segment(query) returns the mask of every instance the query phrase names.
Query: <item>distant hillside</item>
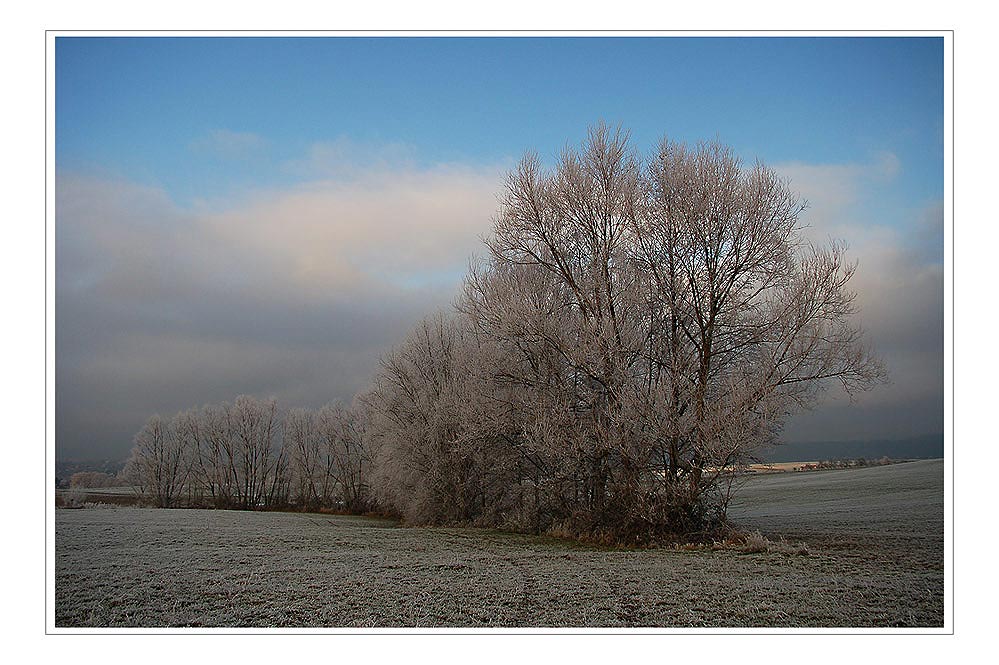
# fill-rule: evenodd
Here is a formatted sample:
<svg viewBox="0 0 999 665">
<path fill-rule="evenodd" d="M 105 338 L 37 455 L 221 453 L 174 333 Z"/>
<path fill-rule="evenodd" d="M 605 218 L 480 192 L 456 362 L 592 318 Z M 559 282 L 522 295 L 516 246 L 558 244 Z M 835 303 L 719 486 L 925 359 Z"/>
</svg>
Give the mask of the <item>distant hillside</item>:
<svg viewBox="0 0 999 665">
<path fill-rule="evenodd" d="M 772 462 L 810 461 L 865 458 L 874 459 L 886 456 L 893 459 L 927 459 L 942 458 L 944 454 L 944 436 L 942 433 L 894 440 L 804 442 L 783 444 L 761 454 L 763 461 Z"/>
<path fill-rule="evenodd" d="M 67 480 L 75 473 L 85 471 L 101 472 L 110 475 L 115 475 L 124 468 L 125 460 L 57 460 L 55 464 L 55 475 L 58 480 Z"/>
</svg>

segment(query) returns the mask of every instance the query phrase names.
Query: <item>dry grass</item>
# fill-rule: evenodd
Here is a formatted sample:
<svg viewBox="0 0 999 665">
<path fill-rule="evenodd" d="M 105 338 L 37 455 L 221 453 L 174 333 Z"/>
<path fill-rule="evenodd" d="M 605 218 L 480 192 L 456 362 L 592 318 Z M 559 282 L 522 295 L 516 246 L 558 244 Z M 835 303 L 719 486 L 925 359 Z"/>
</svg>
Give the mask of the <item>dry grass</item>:
<svg viewBox="0 0 999 665">
<path fill-rule="evenodd" d="M 807 544 L 803 542 L 790 542 L 782 537 L 775 541 L 769 539 L 757 530 L 745 534 L 741 539 L 737 539 L 733 544 L 736 548 L 745 553 L 776 553 L 794 556 L 808 556 L 810 552 Z"/>
</svg>

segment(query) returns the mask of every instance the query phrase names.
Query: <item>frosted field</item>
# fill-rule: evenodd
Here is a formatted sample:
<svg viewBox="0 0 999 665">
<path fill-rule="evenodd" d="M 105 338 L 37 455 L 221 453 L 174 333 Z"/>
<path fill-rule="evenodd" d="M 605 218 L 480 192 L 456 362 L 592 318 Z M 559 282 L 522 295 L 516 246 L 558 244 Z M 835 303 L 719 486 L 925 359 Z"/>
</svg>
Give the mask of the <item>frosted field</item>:
<svg viewBox="0 0 999 665">
<path fill-rule="evenodd" d="M 557 540 L 468 529 L 410 529 L 375 519 L 308 514 L 123 508 L 56 510 L 56 626 L 486 627 L 759 626 L 941 626 L 943 622 L 943 463 L 938 460 L 864 469 L 769 475 L 749 479 L 731 516 L 775 540 L 807 541 L 808 556 L 769 552 L 749 554 L 729 549 L 612 551 L 581 547 Z"/>
</svg>

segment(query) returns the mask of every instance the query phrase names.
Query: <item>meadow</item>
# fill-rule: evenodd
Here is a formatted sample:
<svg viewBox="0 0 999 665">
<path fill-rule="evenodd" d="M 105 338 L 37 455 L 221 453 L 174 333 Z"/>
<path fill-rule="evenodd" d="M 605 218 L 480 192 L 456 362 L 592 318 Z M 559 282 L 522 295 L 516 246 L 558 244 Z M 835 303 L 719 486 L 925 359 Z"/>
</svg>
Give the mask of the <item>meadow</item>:
<svg viewBox="0 0 999 665">
<path fill-rule="evenodd" d="M 631 550 L 601 549 L 559 539 L 468 528 L 406 528 L 384 519 L 319 514 L 112 507 L 55 511 L 55 627 L 929 627 L 944 625 L 943 461 L 929 460 L 872 468 L 761 475 L 747 478 L 730 510 L 730 517 L 746 530 L 761 532 L 758 547 L 727 545 Z"/>
</svg>

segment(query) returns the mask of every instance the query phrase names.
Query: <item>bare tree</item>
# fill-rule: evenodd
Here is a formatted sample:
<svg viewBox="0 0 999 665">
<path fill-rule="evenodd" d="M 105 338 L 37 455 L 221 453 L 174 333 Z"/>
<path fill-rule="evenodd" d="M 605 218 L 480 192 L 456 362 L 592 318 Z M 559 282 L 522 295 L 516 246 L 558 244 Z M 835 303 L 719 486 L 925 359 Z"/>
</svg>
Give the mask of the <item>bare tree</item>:
<svg viewBox="0 0 999 665">
<path fill-rule="evenodd" d="M 476 523 L 532 529 L 536 525 L 538 492 L 524 490 L 530 478 L 539 481 L 540 462 L 522 447 L 520 398 L 514 398 L 513 391 L 493 379 L 504 364 L 497 347 L 471 332 L 468 317 L 449 317 L 439 314 L 422 321 L 400 346 L 386 356 L 371 388 L 362 398 L 367 433 L 363 447 L 371 457 L 370 481 L 381 509 L 398 513 L 411 523 Z M 540 491 L 540 481 L 532 486 Z"/>
<path fill-rule="evenodd" d="M 204 486 L 199 480 L 198 468 L 199 454 L 201 446 L 203 425 L 199 413 L 193 409 L 176 414 L 170 421 L 170 430 L 175 438 L 177 447 L 183 451 L 186 469 L 183 485 L 181 489 L 187 496 L 186 501 L 188 505 L 200 505 L 204 500 Z"/>
<path fill-rule="evenodd" d="M 237 448 L 231 432 L 231 410 L 228 404 L 221 405 L 207 405 L 200 411 L 201 435 L 196 467 L 203 489 L 215 507 L 222 508 L 231 508 L 237 505 L 240 485 L 237 467 Z"/>
<path fill-rule="evenodd" d="M 274 441 L 280 432 L 275 400 L 261 400 L 241 394 L 232 404 L 206 405 L 201 410 L 179 413 L 174 420 L 175 430 L 192 454 L 191 492 L 195 501 L 205 500 L 220 508 L 252 508 L 264 505 L 274 505 L 286 502 L 289 490 L 288 463 L 282 447 L 275 451 Z"/>
<path fill-rule="evenodd" d="M 857 265 L 846 262 L 842 243 L 820 247 L 805 240 L 799 218 L 805 207 L 776 173 L 758 162 L 748 169 L 725 147 L 714 142 L 691 148 L 664 140 L 648 166 L 643 211 L 632 223 L 633 255 L 652 315 L 647 352 L 650 367 L 648 403 L 665 402 L 658 409 L 657 448 L 667 462 L 663 469 L 670 493 L 686 488 L 691 503 L 713 487 L 721 470 L 746 460 L 763 446 L 774 442 L 788 413 L 809 408 L 833 381 L 852 395 L 887 379 L 885 367 L 863 342 L 861 330 L 853 321 L 855 295 L 847 287 Z"/>
<path fill-rule="evenodd" d="M 586 529 L 596 529 L 618 520 L 628 491 L 639 491 L 642 469 L 648 465 L 648 450 L 637 448 L 636 423 L 630 414 L 636 382 L 642 373 L 642 354 L 647 317 L 640 294 L 640 280 L 630 256 L 631 230 L 642 211 L 641 165 L 624 134 L 596 128 L 582 151 L 564 150 L 553 174 L 544 173 L 539 158 L 529 154 L 510 175 L 492 236 L 487 240 L 491 262 L 470 276 L 461 307 L 475 322 L 477 330 L 505 348 L 518 361 L 510 364 L 500 378 L 520 385 L 528 397 L 526 448 L 547 461 L 552 473 L 548 522 L 569 519 L 588 522 Z"/>
<path fill-rule="evenodd" d="M 193 452 L 187 445 L 187 440 L 177 436 L 170 422 L 164 420 L 159 415 L 153 415 L 135 437 L 135 445 L 126 466 L 126 477 L 136 484 L 144 496 L 148 497 L 159 507 L 173 507 L 180 497 L 190 472 L 193 459 Z"/>
<path fill-rule="evenodd" d="M 366 433 L 365 423 L 358 409 L 347 408 L 339 404 L 331 404 L 322 408 L 315 416 L 315 423 L 324 461 L 324 496 L 328 496 L 328 489 L 335 485 L 337 492 L 337 500 L 345 510 L 355 512 L 366 509 L 368 498 L 366 473 L 369 462 L 365 441 Z"/>
<path fill-rule="evenodd" d="M 296 504 L 309 511 L 327 505 L 326 499 L 330 473 L 322 461 L 321 440 L 317 430 L 315 414 L 310 410 L 298 408 L 289 411 L 284 418 L 283 435 L 283 443 L 289 463 L 293 497 Z"/>
<path fill-rule="evenodd" d="M 439 315 L 420 323 L 401 346 L 391 351 L 382 361 L 382 368 L 364 399 L 373 415 L 374 448 L 377 459 L 374 487 L 380 503 L 399 512 L 410 521 L 451 522 L 463 516 L 457 494 L 458 480 L 448 451 L 458 434 L 449 393 L 454 390 L 456 340 L 460 332 L 445 317 Z"/>
<path fill-rule="evenodd" d="M 178 413 L 168 423 L 157 417 L 152 419 L 137 437 L 138 445 L 128 468 L 129 475 L 155 496 L 168 461 L 172 462 L 173 451 L 182 451 L 182 475 L 178 481 L 170 480 L 169 502 L 172 506 L 184 491 L 188 505 L 210 504 L 216 507 L 248 509 L 287 506 L 293 498 L 297 505 L 306 509 L 335 508 L 362 512 L 370 507 L 368 473 L 370 464 L 365 419 L 359 410 L 333 404 L 316 412 L 295 408 L 281 417 L 274 400 L 261 400 L 243 395 L 233 401 Z"/>
<path fill-rule="evenodd" d="M 803 207 L 782 179 L 760 163 L 747 168 L 725 147 L 715 143 L 690 148 L 667 141 L 643 164 L 624 132 L 599 125 L 580 149 L 565 149 L 552 171 L 546 171 L 537 157 L 529 154 L 510 174 L 488 247 L 490 259 L 470 274 L 459 309 L 467 315 L 476 334 L 499 346 L 506 361 L 493 379 L 521 387 L 522 449 L 540 470 L 532 484 L 546 487 L 548 522 L 569 518 L 577 531 L 633 533 L 638 537 L 701 529 L 723 516 L 727 498 L 721 483 L 725 474 L 776 440 L 787 414 L 808 407 L 834 381 L 852 395 L 886 379 L 884 366 L 865 345 L 853 318 L 854 295 L 846 287 L 855 270 L 838 242 L 824 248 L 805 241 L 799 219 Z"/>
<path fill-rule="evenodd" d="M 222 408 L 228 415 L 227 421 L 230 429 L 230 440 L 233 444 L 234 453 L 233 457 L 237 479 L 235 499 L 238 507 L 246 509 L 264 505 L 267 494 L 268 480 L 274 470 L 271 454 L 276 430 L 276 404 L 274 400 L 259 400 L 251 396 L 239 395 L 232 405 L 225 404 Z"/>
</svg>

